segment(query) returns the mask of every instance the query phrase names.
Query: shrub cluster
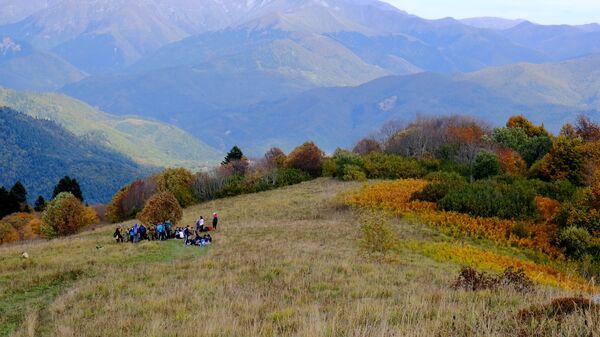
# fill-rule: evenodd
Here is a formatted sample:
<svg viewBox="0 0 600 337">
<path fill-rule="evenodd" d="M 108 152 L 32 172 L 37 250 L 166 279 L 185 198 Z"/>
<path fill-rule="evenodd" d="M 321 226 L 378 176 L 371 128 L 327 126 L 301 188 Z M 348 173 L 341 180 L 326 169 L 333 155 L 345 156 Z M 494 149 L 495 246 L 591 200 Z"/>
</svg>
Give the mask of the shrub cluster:
<svg viewBox="0 0 600 337">
<path fill-rule="evenodd" d="M 526 276 L 523 269 L 516 269 L 512 267 L 508 267 L 501 275 L 490 275 L 484 272 L 479 272 L 472 268 L 468 267 L 461 268 L 461 270 L 453 286 L 454 289 L 459 289 L 473 291 L 507 289 L 511 289 L 521 293 L 527 293 L 533 290 L 534 286 L 533 281 Z"/>
<path fill-rule="evenodd" d="M 438 203 L 438 207 L 442 210 L 469 214 L 474 216 L 489 217 L 498 217 L 504 219 L 530 219 L 534 218 L 538 215 L 535 200 L 537 194 L 535 190 L 526 185 L 517 183 L 513 184 L 504 184 L 487 181 L 461 185 L 449 191 Z"/>
</svg>

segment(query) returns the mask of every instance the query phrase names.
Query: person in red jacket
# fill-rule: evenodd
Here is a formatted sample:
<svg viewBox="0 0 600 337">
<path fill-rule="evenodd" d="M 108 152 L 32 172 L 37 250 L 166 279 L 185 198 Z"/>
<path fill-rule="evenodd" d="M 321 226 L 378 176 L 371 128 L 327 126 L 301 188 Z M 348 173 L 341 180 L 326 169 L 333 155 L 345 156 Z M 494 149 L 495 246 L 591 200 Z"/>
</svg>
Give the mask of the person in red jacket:
<svg viewBox="0 0 600 337">
<path fill-rule="evenodd" d="M 213 213 L 213 217 L 212 224 L 213 229 L 216 230 L 218 225 L 218 215 L 217 213 Z"/>
</svg>

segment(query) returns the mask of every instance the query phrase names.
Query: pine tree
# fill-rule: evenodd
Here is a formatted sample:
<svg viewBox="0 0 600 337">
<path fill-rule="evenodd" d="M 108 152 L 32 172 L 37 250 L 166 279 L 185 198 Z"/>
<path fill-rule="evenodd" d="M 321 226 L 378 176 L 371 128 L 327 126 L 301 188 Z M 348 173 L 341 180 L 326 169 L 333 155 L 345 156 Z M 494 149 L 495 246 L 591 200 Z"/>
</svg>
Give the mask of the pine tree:
<svg viewBox="0 0 600 337">
<path fill-rule="evenodd" d="M 244 157 L 244 155 L 242 151 L 238 146 L 234 146 L 229 152 L 222 163 L 222 165 L 226 165 L 236 161 L 241 161 Z"/>
<path fill-rule="evenodd" d="M 53 199 L 61 193 L 64 192 L 68 192 L 72 194 L 80 200 L 80 202 L 84 200 L 80 186 L 76 179 L 73 179 L 68 176 L 64 176 L 59 182 L 58 185 L 54 188 L 53 195 Z"/>
<path fill-rule="evenodd" d="M 27 192 L 25 188 L 21 182 L 17 181 L 13 186 L 10 191 L 10 194 L 18 203 L 23 204 L 21 203 L 26 203 L 27 199 Z"/>
<path fill-rule="evenodd" d="M 34 210 L 38 212 L 43 212 L 46 206 L 46 200 L 40 194 L 36 200 L 34 206 Z"/>
<path fill-rule="evenodd" d="M 12 194 L 4 188 L 5 187 L 0 186 L 0 219 L 15 212 L 19 212 L 20 208 L 19 204 Z"/>
</svg>

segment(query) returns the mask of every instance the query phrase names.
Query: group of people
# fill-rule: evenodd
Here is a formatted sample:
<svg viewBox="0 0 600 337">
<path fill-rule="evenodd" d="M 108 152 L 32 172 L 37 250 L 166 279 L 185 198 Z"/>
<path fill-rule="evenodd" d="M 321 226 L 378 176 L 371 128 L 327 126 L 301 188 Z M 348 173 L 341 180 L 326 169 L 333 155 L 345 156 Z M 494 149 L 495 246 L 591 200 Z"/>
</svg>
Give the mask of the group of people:
<svg viewBox="0 0 600 337">
<path fill-rule="evenodd" d="M 206 233 L 217 229 L 219 218 L 217 213 L 213 213 L 212 226 L 207 226 L 202 215 L 196 222 L 195 230 L 191 230 L 190 226 L 173 228 L 172 222 L 169 220 L 147 227 L 143 224 L 136 224 L 125 231 L 120 227 L 117 227 L 113 235 L 117 243 L 129 242 L 136 243 L 144 240 L 153 241 L 157 240 L 162 241 L 172 239 L 182 239 L 185 245 L 189 246 L 193 245 L 202 246 L 210 245 L 212 242 L 211 234 Z"/>
</svg>

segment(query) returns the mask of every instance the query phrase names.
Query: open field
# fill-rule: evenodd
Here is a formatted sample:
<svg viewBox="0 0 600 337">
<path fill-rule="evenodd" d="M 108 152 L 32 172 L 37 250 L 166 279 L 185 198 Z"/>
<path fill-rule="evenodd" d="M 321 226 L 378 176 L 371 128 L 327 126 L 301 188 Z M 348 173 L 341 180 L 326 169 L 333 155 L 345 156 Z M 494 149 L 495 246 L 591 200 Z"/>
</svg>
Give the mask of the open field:
<svg viewBox="0 0 600 337">
<path fill-rule="evenodd" d="M 321 179 L 308 183 L 268 192 L 214 201 L 187 209 L 184 214 L 184 224 L 192 224 L 197 216 L 219 211 L 221 224 L 213 245 L 207 248 L 185 247 L 179 242 L 147 242 L 137 245 L 112 243 L 112 225 L 70 238 L 0 248 L 0 336 L 387 336 L 600 336 L 600 318 L 597 313 L 576 313 L 561 320 L 543 320 L 534 324 L 523 324 L 516 318 L 518 311 L 536 303 L 546 303 L 555 298 L 578 294 L 539 285 L 533 293 L 521 294 L 509 290 L 472 292 L 452 290 L 452 286 L 461 265 L 433 257 L 430 247 L 444 247 L 454 240 L 431 228 L 403 220 L 392 220 L 391 225 L 402 243 L 397 254 L 384 259 L 375 259 L 364 254 L 358 243 L 361 235 L 359 215 L 335 202 L 337 194 L 360 185 Z M 492 247 L 487 243 L 468 240 L 469 244 L 503 253 L 506 249 Z M 30 254 L 29 260 L 19 257 L 24 250 Z"/>
</svg>

